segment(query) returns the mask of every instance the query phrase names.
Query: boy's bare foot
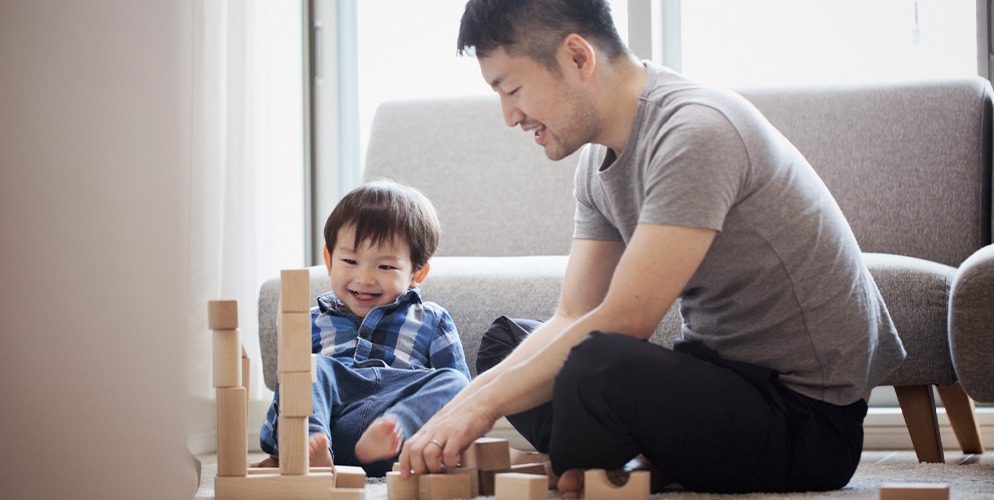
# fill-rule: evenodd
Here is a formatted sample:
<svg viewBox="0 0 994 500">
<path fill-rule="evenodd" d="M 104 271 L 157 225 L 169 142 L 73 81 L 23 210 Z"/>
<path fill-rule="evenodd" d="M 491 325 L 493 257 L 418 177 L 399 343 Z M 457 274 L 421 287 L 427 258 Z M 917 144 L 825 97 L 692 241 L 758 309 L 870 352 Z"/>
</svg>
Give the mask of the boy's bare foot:
<svg viewBox="0 0 994 500">
<path fill-rule="evenodd" d="M 333 467 L 333 459 L 328 444 L 328 438 L 322 433 L 318 432 L 310 435 L 309 440 L 309 467 Z"/>
<path fill-rule="evenodd" d="M 553 473 L 551 466 L 551 461 L 548 454 L 533 452 L 529 452 L 510 448 L 510 461 L 511 465 L 539 463 L 543 465 L 545 469 L 545 473 L 549 479 L 549 489 L 556 488 L 560 478 Z"/>
<path fill-rule="evenodd" d="M 363 433 L 355 446 L 355 456 L 360 462 L 366 464 L 398 456 L 405 438 L 402 430 L 398 424 L 395 416 L 387 415 L 375 420 Z"/>
<path fill-rule="evenodd" d="M 249 467 L 254 468 L 275 468 L 279 467 L 279 457 L 274 455 L 270 455 L 269 457 L 259 462 L 255 463 L 249 464 Z"/>
</svg>

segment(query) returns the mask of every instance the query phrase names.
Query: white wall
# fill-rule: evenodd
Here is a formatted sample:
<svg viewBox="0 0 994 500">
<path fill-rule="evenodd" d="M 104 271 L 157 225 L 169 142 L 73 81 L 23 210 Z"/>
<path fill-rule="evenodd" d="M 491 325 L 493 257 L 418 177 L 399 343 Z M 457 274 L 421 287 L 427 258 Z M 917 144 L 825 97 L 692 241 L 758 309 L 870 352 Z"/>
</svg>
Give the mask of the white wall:
<svg viewBox="0 0 994 500">
<path fill-rule="evenodd" d="M 186 458 L 183 423 L 186 319 L 189 164 L 190 4 L 181 0 L 5 0 L 0 3 L 0 451 L 0 489 L 4 498 L 55 498 L 146 499 L 192 497 L 193 468 Z"/>
</svg>

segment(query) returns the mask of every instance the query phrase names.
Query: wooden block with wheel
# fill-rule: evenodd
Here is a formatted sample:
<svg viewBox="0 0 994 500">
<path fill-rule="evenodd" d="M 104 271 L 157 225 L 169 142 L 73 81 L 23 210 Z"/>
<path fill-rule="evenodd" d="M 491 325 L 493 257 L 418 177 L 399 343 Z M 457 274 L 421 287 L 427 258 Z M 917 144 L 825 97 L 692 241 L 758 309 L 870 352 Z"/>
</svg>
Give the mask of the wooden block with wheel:
<svg viewBox="0 0 994 500">
<path fill-rule="evenodd" d="M 510 468 L 510 460 L 509 445 L 507 440 L 492 438 L 479 438 L 462 455 L 461 465 L 466 468 L 474 468 L 480 471 L 503 471 Z"/>
<path fill-rule="evenodd" d="M 401 473 L 397 471 L 392 471 L 386 473 L 387 495 L 388 500 L 419 500 L 420 491 L 419 490 L 419 475 L 412 475 L 405 479 L 401 477 Z"/>
<path fill-rule="evenodd" d="M 424 474 L 419 476 L 419 496 L 420 500 L 444 500 L 469 499 L 471 494 L 470 476 L 463 474 Z"/>
<path fill-rule="evenodd" d="M 548 497 L 548 478 L 544 474 L 540 475 L 517 473 L 502 473 L 496 475 L 496 483 L 495 492 L 496 500 L 546 500 Z"/>
<path fill-rule="evenodd" d="M 949 485 L 945 483 L 884 483 L 880 489 L 880 500 L 949 500 Z"/>
<path fill-rule="evenodd" d="M 638 471 L 630 473 L 627 483 L 622 486 L 617 486 L 609 480 L 604 469 L 591 469 L 584 472 L 584 491 L 586 500 L 647 500 L 650 494 L 651 484 L 651 476 L 649 471 Z"/>
</svg>

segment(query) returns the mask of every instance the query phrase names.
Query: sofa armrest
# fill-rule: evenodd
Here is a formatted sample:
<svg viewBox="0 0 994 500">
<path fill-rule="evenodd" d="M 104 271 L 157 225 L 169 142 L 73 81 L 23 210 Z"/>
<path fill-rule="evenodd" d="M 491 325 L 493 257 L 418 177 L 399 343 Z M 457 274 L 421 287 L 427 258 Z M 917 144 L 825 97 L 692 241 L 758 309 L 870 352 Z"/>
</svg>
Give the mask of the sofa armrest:
<svg viewBox="0 0 994 500">
<path fill-rule="evenodd" d="M 950 294 L 949 317 L 950 342 L 954 365 L 965 392 L 978 402 L 994 402 L 994 245 L 989 245 L 976 252 L 961 264 L 954 277 Z"/>
</svg>

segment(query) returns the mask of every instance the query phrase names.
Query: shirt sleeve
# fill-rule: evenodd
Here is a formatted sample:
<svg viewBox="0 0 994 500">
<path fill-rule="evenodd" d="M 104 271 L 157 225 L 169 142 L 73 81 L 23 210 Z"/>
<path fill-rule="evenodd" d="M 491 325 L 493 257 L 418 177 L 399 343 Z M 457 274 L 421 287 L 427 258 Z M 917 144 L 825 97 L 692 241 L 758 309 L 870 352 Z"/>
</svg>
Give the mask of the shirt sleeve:
<svg viewBox="0 0 994 500">
<path fill-rule="evenodd" d="M 444 308 L 439 307 L 440 313 L 438 322 L 430 345 L 429 358 L 431 367 L 436 369 L 443 368 L 455 369 L 466 376 L 467 380 L 471 379 L 462 344 L 453 320 Z"/>
<path fill-rule="evenodd" d="M 596 173 L 604 157 L 604 148 L 587 145 L 582 152 L 574 180 L 574 198 L 576 202 L 576 209 L 574 219 L 574 239 L 585 239 L 611 241 L 621 240 L 623 235 L 596 209 L 590 190 L 600 188 L 600 184 L 596 180 Z"/>
</svg>

